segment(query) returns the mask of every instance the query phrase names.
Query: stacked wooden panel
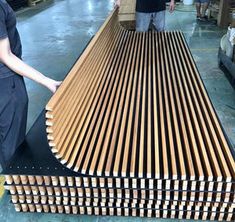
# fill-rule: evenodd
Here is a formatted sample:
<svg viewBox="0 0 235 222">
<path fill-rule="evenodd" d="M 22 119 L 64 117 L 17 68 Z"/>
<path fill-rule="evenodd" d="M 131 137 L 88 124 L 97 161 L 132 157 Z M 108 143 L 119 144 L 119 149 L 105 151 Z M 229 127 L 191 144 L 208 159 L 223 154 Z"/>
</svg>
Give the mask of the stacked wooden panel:
<svg viewBox="0 0 235 222">
<path fill-rule="evenodd" d="M 138 216 L 233 221 L 235 217 L 235 164 L 231 149 L 212 106 L 195 64 L 181 32 L 141 33 L 125 30 L 119 26 L 117 19 L 117 11 L 115 10 L 96 35 L 72 69 L 59 89 L 49 102 L 46 109 L 48 139 L 52 152 L 61 163 L 71 170 L 71 175 L 63 176 L 58 175 L 52 171 L 51 176 L 19 175 L 6 175 L 6 186 L 10 191 L 16 210 L 22 211 L 83 214 Z M 78 176 L 71 176 L 76 172 Z"/>
<path fill-rule="evenodd" d="M 7 188 L 10 192 L 12 201 L 17 211 L 44 212 L 58 213 L 77 214 L 111 215 L 124 216 L 138 216 L 172 218 L 178 218 L 212 220 L 230 221 L 234 220 L 234 185 L 224 190 L 218 188 L 216 191 L 209 187 L 209 183 L 205 182 L 204 188 L 200 187 L 202 182 L 197 181 L 194 188 L 188 186 L 184 187 L 179 181 L 178 187 L 169 187 L 166 180 L 154 180 L 150 181 L 139 179 L 134 180 L 129 179 L 111 178 L 100 178 L 86 177 L 42 176 L 8 175 L 6 178 Z M 219 183 L 216 183 L 215 187 L 219 187 Z"/>
<path fill-rule="evenodd" d="M 125 25 L 126 24 L 134 23 L 135 19 L 136 0 L 121 0 L 121 2 L 119 10 L 119 21 L 120 23 Z"/>
</svg>

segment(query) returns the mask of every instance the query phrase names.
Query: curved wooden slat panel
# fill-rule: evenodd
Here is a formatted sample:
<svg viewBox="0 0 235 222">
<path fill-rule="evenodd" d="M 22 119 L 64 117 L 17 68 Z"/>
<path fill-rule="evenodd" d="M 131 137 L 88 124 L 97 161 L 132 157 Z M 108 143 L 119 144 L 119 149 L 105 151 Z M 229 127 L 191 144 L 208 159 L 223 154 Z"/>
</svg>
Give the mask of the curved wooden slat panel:
<svg viewBox="0 0 235 222">
<path fill-rule="evenodd" d="M 43 141 L 44 131 L 40 127 L 44 122 L 44 118 L 39 119 L 29 134 L 25 144 L 31 144 L 18 153 L 6 173 L 6 188 L 9 192 L 16 211 L 106 215 L 152 217 L 204 220 L 235 221 L 235 163 L 230 147 L 211 103 L 182 33 L 178 31 L 156 33 L 156 32 L 139 33 L 123 29 L 117 20 L 118 12 L 114 10 L 72 69 L 59 89 L 51 99 L 46 108 L 47 136 L 52 153 L 48 149 L 47 141 Z M 40 144 L 35 146 L 35 140 Z M 59 163 L 52 155 L 59 159 Z"/>
<path fill-rule="evenodd" d="M 54 154 L 63 164 L 75 171 L 86 175 L 131 178 L 140 178 L 166 180 L 166 186 L 177 186 L 172 180 L 181 180 L 186 188 L 189 181 L 197 180 L 202 181 L 211 181 L 211 187 L 214 181 L 234 181 L 235 175 L 235 163 L 228 143 L 225 137 L 189 50 L 182 33 L 177 31 L 156 33 L 156 32 L 141 33 L 125 30 L 118 23 L 116 10 L 114 10 L 71 71 L 58 91 L 49 102 L 46 108 L 48 139 Z"/>
</svg>

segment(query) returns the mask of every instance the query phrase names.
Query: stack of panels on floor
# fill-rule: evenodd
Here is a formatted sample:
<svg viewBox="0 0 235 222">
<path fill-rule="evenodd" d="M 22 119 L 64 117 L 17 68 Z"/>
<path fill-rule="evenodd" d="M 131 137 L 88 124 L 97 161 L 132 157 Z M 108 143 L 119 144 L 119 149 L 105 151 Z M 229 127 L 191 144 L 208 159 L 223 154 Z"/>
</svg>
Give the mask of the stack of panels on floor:
<svg viewBox="0 0 235 222">
<path fill-rule="evenodd" d="M 10 190 L 12 202 L 15 206 L 16 211 L 45 212 L 57 213 L 78 214 L 110 215 L 125 216 L 138 216 L 186 219 L 194 219 L 230 221 L 234 220 L 234 188 L 224 185 L 219 189 L 219 183 L 214 182 L 215 188 L 210 187 L 210 183 L 206 181 L 204 187 L 200 181 L 195 182 L 195 187 L 192 186 L 193 182 L 184 187 L 184 184 L 177 181 L 178 187 L 169 187 L 166 180 L 159 180 L 107 178 L 58 176 L 38 176 L 10 175 L 6 176 L 7 188 Z"/>
<path fill-rule="evenodd" d="M 12 201 L 18 211 L 84 214 L 138 216 L 231 221 L 235 219 L 235 167 L 234 156 L 216 115 L 182 33 L 177 31 L 157 33 L 153 32 L 139 33 L 122 29 L 117 20 L 116 9 L 109 17 L 72 69 L 61 86 L 46 106 L 47 130 L 49 143 L 52 152 L 61 164 L 70 169 L 71 175 L 57 175 L 55 171 L 48 175 L 6 175 L 6 184 L 12 196 Z"/>
</svg>

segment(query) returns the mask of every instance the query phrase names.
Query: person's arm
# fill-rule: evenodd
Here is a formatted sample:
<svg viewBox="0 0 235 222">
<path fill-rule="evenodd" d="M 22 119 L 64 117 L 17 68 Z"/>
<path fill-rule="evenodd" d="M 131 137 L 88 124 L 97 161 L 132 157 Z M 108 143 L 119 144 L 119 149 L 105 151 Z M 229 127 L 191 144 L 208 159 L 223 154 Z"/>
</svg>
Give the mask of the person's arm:
<svg viewBox="0 0 235 222">
<path fill-rule="evenodd" d="M 171 0 L 169 7 L 169 11 L 172 13 L 175 9 L 175 0 Z"/>
<path fill-rule="evenodd" d="M 45 76 L 41 73 L 36 70 L 25 63 L 13 54 L 11 51 L 10 45 L 8 37 L 5 38 L 1 39 L 0 40 L 0 61 L 4 64 L 10 69 L 16 73 L 20 75 L 31 79 L 43 85 L 49 89 L 50 91 L 54 93 L 61 83 L 60 81 L 56 81 Z"/>
</svg>

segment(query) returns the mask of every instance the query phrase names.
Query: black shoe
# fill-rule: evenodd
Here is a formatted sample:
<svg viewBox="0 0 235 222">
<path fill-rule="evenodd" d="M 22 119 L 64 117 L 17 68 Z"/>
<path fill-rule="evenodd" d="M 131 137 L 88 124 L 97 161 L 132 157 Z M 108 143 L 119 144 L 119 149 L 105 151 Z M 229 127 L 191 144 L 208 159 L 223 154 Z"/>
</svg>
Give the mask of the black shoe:
<svg viewBox="0 0 235 222">
<path fill-rule="evenodd" d="M 208 17 L 206 16 L 202 17 L 200 17 L 200 21 L 208 22 L 206 21 L 208 21 Z"/>
</svg>

